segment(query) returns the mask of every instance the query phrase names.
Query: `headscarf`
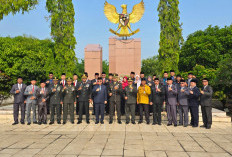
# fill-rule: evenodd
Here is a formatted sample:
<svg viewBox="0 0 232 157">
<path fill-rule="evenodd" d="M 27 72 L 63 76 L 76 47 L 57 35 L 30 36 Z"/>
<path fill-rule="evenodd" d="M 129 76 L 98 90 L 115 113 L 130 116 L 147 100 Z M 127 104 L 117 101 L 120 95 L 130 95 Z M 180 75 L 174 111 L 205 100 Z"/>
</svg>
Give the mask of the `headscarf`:
<svg viewBox="0 0 232 157">
<path fill-rule="evenodd" d="M 123 91 L 127 85 L 128 87 L 128 81 L 126 76 L 123 77 L 122 85 Z M 123 80 L 126 79 L 126 81 Z"/>
<path fill-rule="evenodd" d="M 141 80 L 139 75 L 136 75 L 135 78 L 135 81 L 137 81 L 137 90 L 141 84 Z M 136 78 L 139 78 L 138 81 Z"/>
</svg>

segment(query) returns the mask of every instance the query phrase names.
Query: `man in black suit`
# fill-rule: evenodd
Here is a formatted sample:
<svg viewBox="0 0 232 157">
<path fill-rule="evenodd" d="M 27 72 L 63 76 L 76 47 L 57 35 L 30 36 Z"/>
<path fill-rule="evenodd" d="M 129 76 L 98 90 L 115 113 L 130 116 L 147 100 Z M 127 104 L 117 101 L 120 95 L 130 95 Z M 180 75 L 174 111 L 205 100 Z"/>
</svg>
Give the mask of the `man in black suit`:
<svg viewBox="0 0 232 157">
<path fill-rule="evenodd" d="M 49 88 L 52 86 L 53 82 L 53 73 L 51 72 L 49 72 L 49 78 L 46 82 L 46 87 Z M 50 99 L 48 98 L 46 103 L 47 107 L 46 105 L 47 110 L 47 114 L 50 114 L 50 105 L 51 107 L 50 103 Z"/>
<path fill-rule="evenodd" d="M 157 125 L 155 124 L 161 125 L 161 115 L 162 105 L 164 101 L 164 97 L 165 91 L 164 87 L 161 84 L 160 86 L 159 78 L 155 78 L 154 80 L 154 84 L 151 87 L 150 104 L 151 105 L 153 105 L 153 125 Z"/>
<path fill-rule="evenodd" d="M 191 115 L 191 123 L 189 123 L 193 126 L 191 127 L 198 127 L 199 119 L 199 102 L 198 100 L 200 96 L 200 91 L 198 87 L 196 86 L 197 82 L 197 80 L 196 79 L 192 79 L 190 83 L 190 91 L 189 98 L 188 102 Z"/>
<path fill-rule="evenodd" d="M 13 96 L 14 94 L 14 102 L 13 109 L 14 123 L 11 125 L 15 125 L 18 124 L 18 118 L 19 110 L 19 106 L 21 109 L 21 121 L 20 119 L 21 124 L 24 124 L 25 114 L 25 98 L 24 94 L 26 87 L 26 86 L 27 85 L 23 84 L 23 80 L 22 77 L 18 77 L 17 82 L 17 84 L 13 85 L 11 90 L 10 92 Z"/>
<path fill-rule="evenodd" d="M 62 73 L 60 83 L 60 84 L 63 88 L 67 83 L 66 78 L 66 74 L 64 73 Z"/>
<path fill-rule="evenodd" d="M 190 87 L 190 83 L 193 78 L 193 73 L 188 73 L 188 78 L 186 82 L 187 82 L 187 86 Z"/>
<path fill-rule="evenodd" d="M 72 84 L 77 91 L 78 81 L 78 77 L 76 73 L 74 73 L 73 76 L 73 83 Z M 78 115 L 78 109 L 79 107 L 78 98 L 75 99 L 77 99 L 76 106 L 76 115 Z"/>
<path fill-rule="evenodd" d="M 99 73 L 95 73 L 95 77 L 94 75 L 95 79 L 91 80 L 91 84 L 92 88 L 93 89 L 96 84 L 97 86 L 99 75 Z M 95 104 L 93 101 L 93 110 L 92 115 L 95 115 Z M 94 95 L 92 95 L 92 99 L 94 102 Z"/>
<path fill-rule="evenodd" d="M 134 81 L 135 81 L 135 72 L 132 71 L 130 74 L 130 78 Z"/>
<path fill-rule="evenodd" d="M 101 116 L 101 121 L 100 119 L 101 124 L 104 124 L 104 116 L 105 104 L 107 104 L 107 88 L 106 86 L 102 84 L 102 78 L 100 77 L 99 76 L 97 84 L 94 86 L 92 92 L 94 96 L 93 95 L 93 100 L 95 108 L 96 120 L 95 124 L 98 124 L 99 122 L 99 112 Z"/>
<path fill-rule="evenodd" d="M 213 90 L 211 86 L 210 86 L 208 81 L 210 81 L 206 78 L 205 77 L 202 81 L 203 87 L 201 91 L 200 101 L 202 114 L 202 117 L 204 125 L 200 126 L 203 127 L 207 128 L 205 129 L 210 129 L 212 124 L 212 100 Z"/>
</svg>

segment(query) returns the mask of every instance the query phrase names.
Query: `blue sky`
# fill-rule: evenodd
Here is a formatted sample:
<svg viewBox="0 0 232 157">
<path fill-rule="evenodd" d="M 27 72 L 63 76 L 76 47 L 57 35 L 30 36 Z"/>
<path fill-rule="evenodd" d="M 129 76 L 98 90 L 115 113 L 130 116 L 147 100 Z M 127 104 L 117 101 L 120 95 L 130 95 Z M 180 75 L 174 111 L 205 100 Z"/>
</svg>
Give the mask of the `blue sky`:
<svg viewBox="0 0 232 157">
<path fill-rule="evenodd" d="M 113 35 L 108 31 L 110 27 L 115 30 L 118 26 L 109 22 L 105 17 L 103 10 L 105 0 L 73 0 L 75 12 L 75 36 L 77 41 L 76 50 L 76 56 L 80 59 L 84 58 L 84 49 L 87 44 L 101 44 L 103 47 L 103 59 L 108 61 L 108 38 Z M 214 26 L 217 25 L 221 27 L 232 24 L 232 0 L 180 0 L 179 10 L 180 8 L 180 22 L 183 23 L 183 34 L 184 40 L 191 33 L 197 30 L 203 30 L 210 25 Z M 24 14 L 17 14 L 13 16 L 11 14 L 0 21 L 0 36 L 9 36 L 13 37 L 25 34 L 41 39 L 50 38 L 50 21 L 47 21 L 45 17 L 49 15 L 45 7 L 46 3 L 46 0 L 39 0 L 39 3 L 34 10 Z M 140 27 L 140 32 L 132 37 L 134 38 L 141 38 L 142 44 L 142 59 L 150 57 L 158 54 L 160 25 L 158 21 L 158 14 L 157 9 L 159 0 L 144 0 L 145 6 L 145 13 L 141 21 L 136 24 L 132 24 L 132 29 L 134 30 Z M 128 12 L 130 13 L 134 5 L 140 2 L 142 0 L 108 0 L 108 2 L 116 6 L 119 13 L 122 11 L 120 5 L 124 3 L 128 5 Z"/>
</svg>

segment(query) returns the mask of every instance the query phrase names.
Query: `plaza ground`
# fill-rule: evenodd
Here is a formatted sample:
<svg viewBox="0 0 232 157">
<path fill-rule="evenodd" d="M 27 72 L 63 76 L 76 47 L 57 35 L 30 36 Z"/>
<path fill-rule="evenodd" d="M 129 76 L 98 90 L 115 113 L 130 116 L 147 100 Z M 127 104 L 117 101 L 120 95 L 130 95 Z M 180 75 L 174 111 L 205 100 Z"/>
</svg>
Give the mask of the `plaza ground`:
<svg viewBox="0 0 232 157">
<path fill-rule="evenodd" d="M 151 157 L 176 157 L 174 156 L 183 157 L 228 157 L 232 156 L 232 125 L 230 121 L 224 118 L 224 119 L 213 118 L 214 121 L 211 129 L 184 127 L 180 126 L 176 127 L 172 126 L 166 126 L 167 122 L 165 119 L 161 126 L 157 125 L 146 125 L 145 123 L 133 125 L 132 124 L 126 125 L 124 119 L 121 125 L 116 123 L 109 125 L 107 116 L 104 124 L 95 125 L 93 115 L 91 118 L 90 124 L 86 124 L 84 120 L 80 125 L 68 123 L 65 125 L 60 125 L 56 124 L 52 125 L 20 125 L 12 126 L 13 118 L 11 114 L 7 114 L 2 111 L 0 113 L 0 157 L 6 157 L 10 156 L 17 157 L 28 157 L 32 156 L 37 157 L 67 157 L 85 157 L 89 156 L 98 157 L 108 157 L 125 156 L 138 157 L 142 156 Z"/>
</svg>

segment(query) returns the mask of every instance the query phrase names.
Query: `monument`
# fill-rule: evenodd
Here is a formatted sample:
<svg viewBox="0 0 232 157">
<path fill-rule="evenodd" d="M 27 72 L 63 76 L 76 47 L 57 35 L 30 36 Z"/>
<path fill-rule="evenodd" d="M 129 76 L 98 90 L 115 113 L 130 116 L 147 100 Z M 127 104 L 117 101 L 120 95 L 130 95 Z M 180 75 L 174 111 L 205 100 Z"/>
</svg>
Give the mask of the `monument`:
<svg viewBox="0 0 232 157">
<path fill-rule="evenodd" d="M 102 73 L 102 46 L 98 44 L 90 44 L 85 47 L 85 63 L 84 68 L 85 66 L 85 72 L 88 72 L 89 78 L 90 79 L 94 79 L 94 75 L 96 72 L 101 73 Z"/>
<path fill-rule="evenodd" d="M 118 27 L 116 31 L 110 29 L 110 33 L 111 32 L 119 37 L 110 37 L 109 40 L 109 72 L 112 73 L 117 73 L 120 75 L 129 75 L 131 71 L 133 71 L 137 74 L 139 74 L 141 69 L 141 40 L 139 39 L 129 39 L 127 38 L 139 32 L 139 29 L 132 31 L 131 26 L 130 28 L 130 23 L 135 23 L 139 21 L 142 17 L 144 13 L 145 10 L 143 1 L 139 2 L 141 3 L 136 4 L 133 8 L 132 12 L 129 15 L 127 12 L 127 5 L 123 4 L 122 6 L 121 4 L 122 9 L 122 13 L 121 14 L 117 13 L 116 7 L 112 5 L 107 2 L 105 2 L 104 11 L 105 15 L 109 21 L 115 24 L 118 24 Z M 119 29 L 121 31 L 118 33 Z"/>
</svg>

